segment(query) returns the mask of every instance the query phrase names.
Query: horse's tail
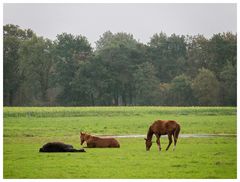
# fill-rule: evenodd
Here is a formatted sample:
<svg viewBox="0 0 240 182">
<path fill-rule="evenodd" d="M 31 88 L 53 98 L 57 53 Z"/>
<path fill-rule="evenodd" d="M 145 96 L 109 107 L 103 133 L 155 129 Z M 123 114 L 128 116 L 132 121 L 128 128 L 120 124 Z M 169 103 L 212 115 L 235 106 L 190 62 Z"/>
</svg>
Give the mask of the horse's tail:
<svg viewBox="0 0 240 182">
<path fill-rule="evenodd" d="M 180 130 L 181 128 L 179 124 L 177 122 L 176 127 L 176 128 L 174 132 L 174 138 L 178 139 L 178 134 L 179 136 Z"/>
</svg>

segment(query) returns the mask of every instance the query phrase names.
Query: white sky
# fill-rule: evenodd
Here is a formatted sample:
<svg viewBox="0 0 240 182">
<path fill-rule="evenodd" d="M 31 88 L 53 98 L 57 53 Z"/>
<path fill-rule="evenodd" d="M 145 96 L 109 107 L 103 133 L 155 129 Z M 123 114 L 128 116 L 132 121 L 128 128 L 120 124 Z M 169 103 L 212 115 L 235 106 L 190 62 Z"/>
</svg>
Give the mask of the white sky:
<svg viewBox="0 0 240 182">
<path fill-rule="evenodd" d="M 134 38 L 144 43 L 149 42 L 151 36 L 155 33 L 159 33 L 162 31 L 170 35 L 173 33 L 180 35 L 191 35 L 202 34 L 209 38 L 215 33 L 220 33 L 229 31 L 235 33 L 237 32 L 237 5 L 232 3 L 233 4 L 211 4 L 207 3 L 203 4 L 160 4 L 128 4 L 85 4 L 81 3 L 77 4 L 25 4 L 18 4 L 4 4 L 3 9 L 3 24 L 14 24 L 18 25 L 22 28 L 30 28 L 39 35 L 54 40 L 57 34 L 65 32 L 76 35 L 80 34 L 87 37 L 92 46 L 96 46 L 94 44 L 105 31 L 109 30 L 114 33 L 119 32 L 125 32 L 133 34 Z"/>
</svg>

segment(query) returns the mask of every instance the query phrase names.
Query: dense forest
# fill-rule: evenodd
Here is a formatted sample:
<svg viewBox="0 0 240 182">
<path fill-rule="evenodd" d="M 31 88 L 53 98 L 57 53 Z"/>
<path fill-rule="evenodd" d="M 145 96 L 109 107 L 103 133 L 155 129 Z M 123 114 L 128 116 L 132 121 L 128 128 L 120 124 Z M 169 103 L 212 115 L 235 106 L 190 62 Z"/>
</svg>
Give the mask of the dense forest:
<svg viewBox="0 0 240 182">
<path fill-rule="evenodd" d="M 154 34 L 146 44 L 140 43 L 131 34 L 122 32 L 114 33 L 108 31 L 101 35 L 93 49 L 85 36 L 63 33 L 56 36 L 56 40 L 53 41 L 37 35 L 30 29 L 22 29 L 18 26 L 9 24 L 3 27 L 3 56 L 4 106 L 86 106 L 153 105 L 186 106 L 198 105 L 203 106 L 235 106 L 237 91 L 237 35 L 230 32 L 215 34 L 209 39 L 200 34 L 194 36 L 173 34 L 169 36 L 162 32 Z"/>
</svg>

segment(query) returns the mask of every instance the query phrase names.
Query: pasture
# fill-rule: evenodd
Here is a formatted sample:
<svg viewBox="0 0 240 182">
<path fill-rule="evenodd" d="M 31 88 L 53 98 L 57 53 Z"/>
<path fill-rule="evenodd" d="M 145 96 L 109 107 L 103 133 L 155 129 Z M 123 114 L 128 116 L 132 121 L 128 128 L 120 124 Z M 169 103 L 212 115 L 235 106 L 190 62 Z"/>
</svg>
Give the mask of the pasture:
<svg viewBox="0 0 240 182">
<path fill-rule="evenodd" d="M 236 134 L 236 107 L 65 107 L 4 107 L 3 140 L 3 175 L 5 179 L 26 178 L 30 179 L 41 178 L 129 178 L 175 178 L 179 179 L 186 178 L 237 178 L 237 146 L 236 137 L 183 138 L 181 138 L 181 134 Z M 169 151 L 165 151 L 168 142 L 167 138 L 161 138 L 163 152 L 158 152 L 154 136 L 153 141 L 153 145 L 150 151 L 146 152 L 143 138 L 118 138 L 122 148 L 108 149 L 86 149 L 87 153 L 39 153 L 38 150 L 43 144 L 52 141 L 61 141 L 71 144 L 76 148 L 81 148 L 79 141 L 79 131 L 86 131 L 96 135 L 113 135 L 146 134 L 149 126 L 155 119 L 170 119 L 177 120 L 181 125 L 180 137 L 175 151 L 173 153 L 171 145 Z"/>
</svg>

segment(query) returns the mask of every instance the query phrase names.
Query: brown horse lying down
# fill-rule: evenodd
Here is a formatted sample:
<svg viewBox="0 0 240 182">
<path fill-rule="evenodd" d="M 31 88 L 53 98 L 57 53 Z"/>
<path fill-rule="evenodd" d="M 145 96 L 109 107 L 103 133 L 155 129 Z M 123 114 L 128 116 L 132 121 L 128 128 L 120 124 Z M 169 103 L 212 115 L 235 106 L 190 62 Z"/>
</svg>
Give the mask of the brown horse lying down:
<svg viewBox="0 0 240 182">
<path fill-rule="evenodd" d="M 48 143 L 42 146 L 43 147 L 39 149 L 39 152 L 85 152 L 85 150 L 84 149 L 80 149 L 78 150 L 73 148 L 73 146 L 68 144 L 65 144 L 61 142 L 51 142 L 53 143 Z"/>
<path fill-rule="evenodd" d="M 165 121 L 163 120 L 157 120 L 150 126 L 147 134 L 147 138 L 145 138 L 146 142 L 145 141 L 146 146 L 146 150 L 149 151 L 152 144 L 152 138 L 153 134 L 155 134 L 157 139 L 156 142 L 158 146 L 160 152 L 161 150 L 160 139 L 161 135 L 168 135 L 169 143 L 166 149 L 167 150 L 168 150 L 172 142 L 172 135 L 174 138 L 174 146 L 173 150 L 175 150 L 176 145 L 178 137 L 180 130 L 180 126 L 176 121 L 170 120 Z"/>
<path fill-rule="evenodd" d="M 119 148 L 120 146 L 119 142 L 116 139 L 112 138 L 102 138 L 94 136 L 92 136 L 88 134 L 80 132 L 80 135 L 81 145 L 86 141 L 88 149 L 89 148 Z"/>
</svg>

